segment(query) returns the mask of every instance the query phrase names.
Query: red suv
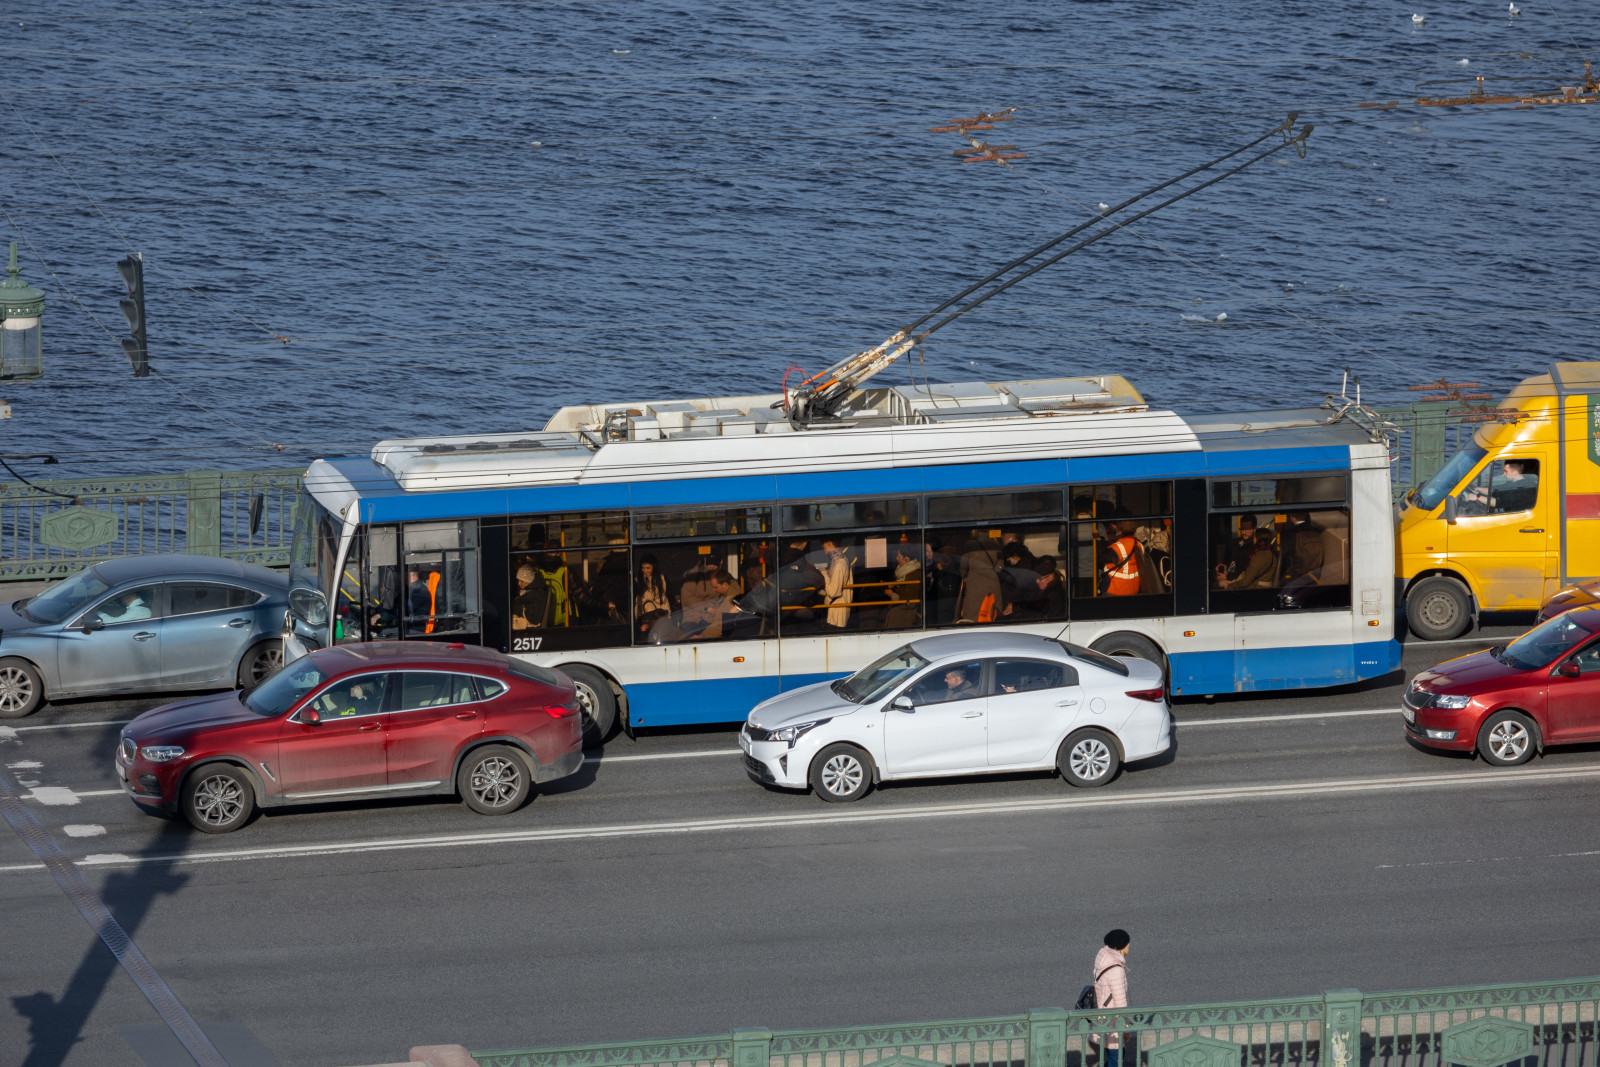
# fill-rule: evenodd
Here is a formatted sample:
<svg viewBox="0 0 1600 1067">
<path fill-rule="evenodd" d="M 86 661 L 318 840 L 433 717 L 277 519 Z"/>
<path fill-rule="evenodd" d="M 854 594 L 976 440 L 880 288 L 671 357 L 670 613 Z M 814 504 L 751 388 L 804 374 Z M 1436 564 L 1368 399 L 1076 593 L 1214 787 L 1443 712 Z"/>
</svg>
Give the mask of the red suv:
<svg viewBox="0 0 1600 1067">
<path fill-rule="evenodd" d="M 123 728 L 115 760 L 117 773 L 130 797 L 143 807 L 182 812 L 194 827 L 206 833 L 226 833 L 244 824 L 257 807 L 424 794 L 457 794 L 476 813 L 499 816 L 520 808 L 535 784 L 572 774 L 582 764 L 582 720 L 573 683 L 565 675 L 480 648 L 453 644 L 384 642 L 326 647 L 288 664 L 254 688 L 183 701 L 143 713 Z"/>
<path fill-rule="evenodd" d="M 1435 748 L 1478 752 L 1490 764 L 1505 766 L 1522 764 L 1547 745 L 1600 740 L 1600 611 L 1599 607 L 1577 609 L 1547 620 L 1509 644 L 1452 660 L 1417 675 L 1405 696 L 1402 710 L 1407 734 L 1418 743 Z"/>
</svg>

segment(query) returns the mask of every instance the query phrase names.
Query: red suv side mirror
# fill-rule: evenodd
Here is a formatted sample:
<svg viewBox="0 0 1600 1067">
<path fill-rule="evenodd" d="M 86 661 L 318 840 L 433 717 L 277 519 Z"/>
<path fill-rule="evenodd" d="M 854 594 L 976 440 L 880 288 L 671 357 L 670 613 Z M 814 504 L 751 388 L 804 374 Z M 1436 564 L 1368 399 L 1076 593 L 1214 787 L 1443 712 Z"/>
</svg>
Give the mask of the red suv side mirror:
<svg viewBox="0 0 1600 1067">
<path fill-rule="evenodd" d="M 299 717 L 303 723 L 314 725 L 320 723 L 321 719 L 320 713 L 315 708 L 305 708 L 300 712 Z"/>
<path fill-rule="evenodd" d="M 1556 672 L 1563 677 L 1575 678 L 1579 677 L 1581 673 L 1579 665 L 1571 660 L 1562 662 L 1558 667 Z"/>
</svg>

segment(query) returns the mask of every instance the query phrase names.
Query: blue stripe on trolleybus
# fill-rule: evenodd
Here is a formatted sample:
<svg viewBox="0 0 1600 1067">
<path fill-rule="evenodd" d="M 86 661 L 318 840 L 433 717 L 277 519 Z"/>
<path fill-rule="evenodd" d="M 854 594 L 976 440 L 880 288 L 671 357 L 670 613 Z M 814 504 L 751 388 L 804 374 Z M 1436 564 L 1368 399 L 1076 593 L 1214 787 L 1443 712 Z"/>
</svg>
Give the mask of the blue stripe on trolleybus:
<svg viewBox="0 0 1600 1067">
<path fill-rule="evenodd" d="M 1169 657 L 1174 694 L 1205 694 L 1277 690 L 1338 685 L 1386 675 L 1400 667 L 1401 644 L 1393 640 L 1347 645 L 1332 645 L 1174 653 Z"/>
<path fill-rule="evenodd" d="M 1170 656 L 1175 693 L 1195 694 L 1274 690 L 1343 684 L 1385 675 L 1399 668 L 1401 647 L 1395 640 L 1355 644 L 1183 653 Z M 745 677 L 662 683 L 635 683 L 627 686 L 630 722 L 635 726 L 654 727 L 742 721 L 754 706 L 780 692 L 841 676 L 844 672 L 783 677 Z"/>
<path fill-rule="evenodd" d="M 1349 469 L 1348 446 L 1308 447 L 1202 451 L 855 470 L 717 478 L 713 477 L 560 486 L 488 488 L 405 493 L 387 470 L 365 458 L 330 461 L 361 492 L 360 519 L 366 523 L 638 507 L 861 496 L 889 493 L 944 492 L 1149 478 L 1223 476 L 1245 472 L 1255 477 L 1316 469 Z"/>
</svg>

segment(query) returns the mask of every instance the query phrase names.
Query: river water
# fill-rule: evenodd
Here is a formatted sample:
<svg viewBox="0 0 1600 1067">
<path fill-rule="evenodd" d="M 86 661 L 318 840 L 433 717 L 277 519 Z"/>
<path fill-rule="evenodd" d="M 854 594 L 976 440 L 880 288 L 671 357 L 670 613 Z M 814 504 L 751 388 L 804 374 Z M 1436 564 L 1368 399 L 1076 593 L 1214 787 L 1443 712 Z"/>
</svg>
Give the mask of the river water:
<svg viewBox="0 0 1600 1067">
<path fill-rule="evenodd" d="M 16 416 L 0 427 L 5 454 L 52 452 L 61 465 L 22 462 L 34 477 L 298 465 L 318 455 L 362 453 L 383 436 L 528 430 L 564 403 L 773 391 L 791 363 L 810 371 L 874 342 L 998 264 L 1138 189 L 1247 142 L 1295 110 L 1316 127 L 1303 160 L 1286 151 L 1039 274 L 932 337 L 925 371 L 935 382 L 1123 372 L 1156 404 L 1192 411 L 1317 402 L 1352 367 L 1377 401 L 1438 377 L 1482 382 L 1492 393 L 1558 359 L 1595 359 L 1598 106 L 1361 109 L 1364 102 L 1464 94 L 1481 73 L 1490 91 L 1546 91 L 1581 80 L 1583 54 L 1600 44 L 1600 5 L 1522 0 L 1517 18 L 1493 0 L 1439 4 L 1419 27 L 1393 2 L 871 3 L 446 2 L 173 4 L 162 0 L 9 0 L 0 23 L 0 227 L 21 242 L 25 278 L 48 293 L 45 379 L 0 385 Z M 145 255 L 152 377 L 135 381 L 121 349 L 116 260 L 132 249 Z M 1013 166 L 958 161 L 959 139 L 928 127 L 1003 106 L 1019 109 L 991 138 L 1027 154 Z"/>
</svg>

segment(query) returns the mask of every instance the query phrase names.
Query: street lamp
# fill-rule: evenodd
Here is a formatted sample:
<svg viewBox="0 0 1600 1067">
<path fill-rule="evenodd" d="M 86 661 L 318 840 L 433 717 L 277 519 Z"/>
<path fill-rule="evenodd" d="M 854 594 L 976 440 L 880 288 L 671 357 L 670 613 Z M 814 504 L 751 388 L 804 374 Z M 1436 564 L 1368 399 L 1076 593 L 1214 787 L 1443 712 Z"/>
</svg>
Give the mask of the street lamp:
<svg viewBox="0 0 1600 1067">
<path fill-rule="evenodd" d="M 42 331 L 41 320 L 45 303 L 45 294 L 27 284 L 20 276 L 17 242 L 11 242 L 7 278 L 0 282 L 0 379 L 36 378 L 42 376 Z"/>
</svg>

